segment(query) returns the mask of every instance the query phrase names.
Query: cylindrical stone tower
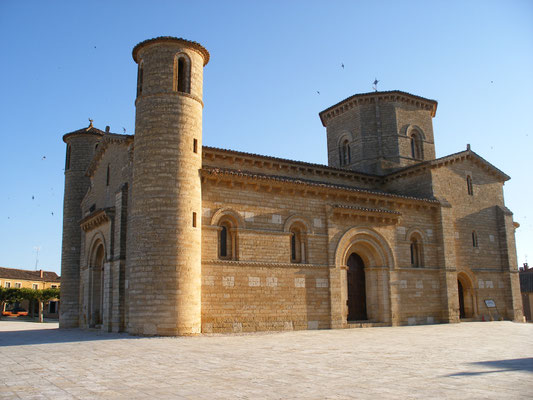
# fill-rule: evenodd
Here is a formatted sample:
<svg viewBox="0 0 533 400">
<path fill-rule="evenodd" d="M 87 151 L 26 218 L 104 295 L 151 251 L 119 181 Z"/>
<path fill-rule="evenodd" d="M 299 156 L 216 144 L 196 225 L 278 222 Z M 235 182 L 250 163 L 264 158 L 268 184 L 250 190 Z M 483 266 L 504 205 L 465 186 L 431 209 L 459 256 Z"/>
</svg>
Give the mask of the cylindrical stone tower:
<svg viewBox="0 0 533 400">
<path fill-rule="evenodd" d="M 132 189 L 132 205 L 130 213 L 127 261 L 128 265 L 129 307 L 128 331 L 133 334 L 146 335 L 188 335 L 201 333 L 201 183 L 199 171 L 202 164 L 202 114 L 203 68 L 209 60 L 209 52 L 198 43 L 171 37 L 160 37 L 139 43 L 133 50 L 133 58 L 138 64 L 138 77 Z"/>
<path fill-rule="evenodd" d="M 78 327 L 80 314 L 79 303 L 80 265 L 81 231 L 79 222 L 82 218 L 81 202 L 90 187 L 90 179 L 85 174 L 88 167 L 94 155 L 96 145 L 104 134 L 101 130 L 94 128 L 91 121 L 89 127 L 65 134 L 62 139 L 67 144 L 66 152 L 63 220 L 62 253 L 61 266 L 61 302 L 59 323 L 61 328 Z"/>
</svg>

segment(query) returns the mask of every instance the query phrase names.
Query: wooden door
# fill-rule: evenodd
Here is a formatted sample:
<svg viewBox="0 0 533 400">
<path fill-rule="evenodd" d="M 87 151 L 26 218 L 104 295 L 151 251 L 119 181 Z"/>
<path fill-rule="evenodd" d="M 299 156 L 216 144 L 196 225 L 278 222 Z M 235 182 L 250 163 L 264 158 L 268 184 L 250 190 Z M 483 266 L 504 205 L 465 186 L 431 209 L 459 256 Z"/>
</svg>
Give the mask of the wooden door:
<svg viewBox="0 0 533 400">
<path fill-rule="evenodd" d="M 347 302 L 348 306 L 348 321 L 356 321 L 367 320 L 366 299 L 366 289 L 365 276 L 364 263 L 360 256 L 354 253 L 350 255 L 347 263 L 348 267 L 347 275 L 348 287 L 348 298 Z"/>
<path fill-rule="evenodd" d="M 460 318 L 465 318 L 466 316 L 465 309 L 464 296 L 464 292 L 462 284 L 458 279 L 458 288 L 459 302 L 459 306 Z"/>
</svg>

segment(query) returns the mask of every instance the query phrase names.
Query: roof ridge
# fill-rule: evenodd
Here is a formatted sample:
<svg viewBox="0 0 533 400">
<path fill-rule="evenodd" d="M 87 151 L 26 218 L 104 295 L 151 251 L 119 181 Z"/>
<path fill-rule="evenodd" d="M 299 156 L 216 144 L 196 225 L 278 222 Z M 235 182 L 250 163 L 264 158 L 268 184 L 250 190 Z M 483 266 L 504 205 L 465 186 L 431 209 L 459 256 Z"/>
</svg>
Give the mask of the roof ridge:
<svg viewBox="0 0 533 400">
<path fill-rule="evenodd" d="M 472 150 L 469 147 L 468 149 L 437 158 L 430 160 L 423 161 L 415 164 L 398 169 L 383 176 L 384 179 L 390 178 L 394 178 L 394 175 L 402 173 L 411 169 L 416 170 L 416 169 L 434 165 L 436 166 L 447 159 L 453 159 L 463 155 L 471 155 L 477 158 L 481 161 L 489 166 L 493 169 L 505 179 L 503 180 L 509 180 L 511 176 L 509 176 Z"/>
</svg>

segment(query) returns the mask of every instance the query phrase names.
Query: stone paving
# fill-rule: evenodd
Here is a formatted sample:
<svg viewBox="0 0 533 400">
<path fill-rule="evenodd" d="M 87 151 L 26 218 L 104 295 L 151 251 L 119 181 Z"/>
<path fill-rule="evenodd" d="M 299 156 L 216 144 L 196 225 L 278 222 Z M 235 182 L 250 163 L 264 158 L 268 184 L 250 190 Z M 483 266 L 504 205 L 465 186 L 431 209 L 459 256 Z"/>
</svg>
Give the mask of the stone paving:
<svg viewBox="0 0 533 400">
<path fill-rule="evenodd" d="M 230 335 L 170 338 L 145 338 L 78 330 L 58 330 L 56 323 L 37 323 L 1 320 L 0 325 L 0 399 L 312 399 L 433 399 L 531 399 L 533 395 L 533 325 L 508 322 L 487 322 L 400 327 Z"/>
</svg>

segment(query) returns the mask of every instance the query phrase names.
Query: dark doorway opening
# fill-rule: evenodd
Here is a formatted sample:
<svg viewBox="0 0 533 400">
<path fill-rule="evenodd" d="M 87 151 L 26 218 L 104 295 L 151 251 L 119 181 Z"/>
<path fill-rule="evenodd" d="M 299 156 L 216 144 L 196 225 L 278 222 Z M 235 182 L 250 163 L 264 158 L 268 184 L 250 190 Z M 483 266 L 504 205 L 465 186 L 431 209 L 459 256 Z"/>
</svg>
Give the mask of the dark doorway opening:
<svg viewBox="0 0 533 400">
<path fill-rule="evenodd" d="M 460 318 L 464 318 L 466 317 L 464 299 L 464 292 L 463 287 L 461 281 L 458 280 L 458 288 L 459 304 L 459 308 Z"/>
<path fill-rule="evenodd" d="M 366 297 L 366 291 L 365 276 L 364 263 L 361 257 L 355 253 L 352 253 L 348 259 L 347 266 L 348 298 L 347 302 L 348 308 L 348 321 L 358 321 L 367 320 Z"/>
</svg>

